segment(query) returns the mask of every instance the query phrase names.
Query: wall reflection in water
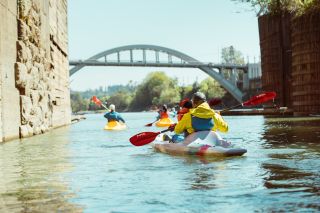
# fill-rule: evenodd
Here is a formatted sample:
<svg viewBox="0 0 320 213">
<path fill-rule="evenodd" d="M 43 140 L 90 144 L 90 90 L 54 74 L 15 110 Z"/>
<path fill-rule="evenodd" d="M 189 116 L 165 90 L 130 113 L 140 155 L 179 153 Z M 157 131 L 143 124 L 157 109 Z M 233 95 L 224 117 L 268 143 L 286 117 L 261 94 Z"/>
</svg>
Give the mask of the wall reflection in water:
<svg viewBox="0 0 320 213">
<path fill-rule="evenodd" d="M 310 211 L 311 209 L 320 210 L 319 195 L 320 197 L 320 176 L 319 171 L 320 159 L 320 119 L 304 118 L 270 118 L 265 120 L 265 132 L 263 138 L 266 143 L 262 145 L 267 149 L 267 160 L 262 163 L 262 168 L 269 173 L 265 178 L 264 186 L 268 189 L 270 195 L 274 195 L 277 199 L 287 201 L 281 206 L 277 206 L 267 211 L 275 211 L 282 210 L 287 211 L 306 210 Z M 300 200 L 292 199 L 292 193 L 294 193 L 296 199 L 297 195 L 306 198 Z"/>
<path fill-rule="evenodd" d="M 72 165 L 68 161 L 69 156 L 68 149 L 68 128 L 63 128 L 49 133 L 31 138 L 9 142 L 0 145 L 0 200 L 0 212 L 82 212 L 82 207 L 74 204 L 68 201 L 75 196 L 68 187 L 68 182 L 66 173 L 72 169 Z"/>
</svg>

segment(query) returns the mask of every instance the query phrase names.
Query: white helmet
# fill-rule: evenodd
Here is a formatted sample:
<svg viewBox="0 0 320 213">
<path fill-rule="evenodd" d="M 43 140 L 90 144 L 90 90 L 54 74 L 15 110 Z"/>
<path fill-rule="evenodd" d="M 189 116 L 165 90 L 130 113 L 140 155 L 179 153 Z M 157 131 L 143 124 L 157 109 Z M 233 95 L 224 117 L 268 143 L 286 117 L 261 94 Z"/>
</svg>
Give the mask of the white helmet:
<svg viewBox="0 0 320 213">
<path fill-rule="evenodd" d="M 110 110 L 115 111 L 115 105 L 113 104 L 112 103 L 109 107 Z"/>
</svg>

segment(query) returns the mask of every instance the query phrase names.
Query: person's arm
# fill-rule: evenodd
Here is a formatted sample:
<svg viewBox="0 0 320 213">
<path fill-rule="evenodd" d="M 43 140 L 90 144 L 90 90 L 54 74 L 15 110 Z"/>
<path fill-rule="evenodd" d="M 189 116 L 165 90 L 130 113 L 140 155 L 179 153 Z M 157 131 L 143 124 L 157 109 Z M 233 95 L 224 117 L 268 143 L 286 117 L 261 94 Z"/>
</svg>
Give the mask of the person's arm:
<svg viewBox="0 0 320 213">
<path fill-rule="evenodd" d="M 213 117 L 214 122 L 214 126 L 212 130 L 215 131 L 217 130 L 221 132 L 228 132 L 228 125 L 224 120 L 220 114 L 216 113 L 215 113 Z"/>
<path fill-rule="evenodd" d="M 120 114 L 121 113 L 115 112 L 114 111 L 115 115 L 115 119 L 118 121 L 122 121 L 121 122 L 125 123 L 125 121 Z"/>
<path fill-rule="evenodd" d="M 118 114 L 118 118 L 121 122 L 125 123 L 125 121 L 120 114 Z"/>
<path fill-rule="evenodd" d="M 191 118 L 191 117 L 190 113 L 186 113 L 182 118 L 177 124 L 174 129 L 174 131 L 176 134 L 180 134 L 184 132 L 185 129 L 186 131 L 187 124 Z"/>
<path fill-rule="evenodd" d="M 107 120 L 109 116 L 109 112 L 108 112 L 104 114 L 104 116 Z"/>
</svg>

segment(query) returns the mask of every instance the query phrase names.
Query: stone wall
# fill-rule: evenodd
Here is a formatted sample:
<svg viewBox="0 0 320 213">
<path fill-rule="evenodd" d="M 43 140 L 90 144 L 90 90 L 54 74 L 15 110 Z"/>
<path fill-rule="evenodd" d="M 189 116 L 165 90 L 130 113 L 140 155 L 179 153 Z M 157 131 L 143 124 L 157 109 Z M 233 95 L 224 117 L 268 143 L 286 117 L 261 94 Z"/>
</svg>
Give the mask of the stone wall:
<svg viewBox="0 0 320 213">
<path fill-rule="evenodd" d="M 17 1 L 7 0 L 0 0 L 0 68 L 0 104 L 1 102 L 0 111 L 1 115 L 0 120 L 0 141 L 4 141 L 19 137 L 20 115 L 20 107 L 19 92 L 15 85 L 15 66 L 17 55 L 16 45 L 17 39 Z"/>
<path fill-rule="evenodd" d="M 1 79 L 1 117 L 0 122 L 2 138 L 5 140 L 15 137 L 26 137 L 46 132 L 51 128 L 70 124 L 71 118 L 67 46 L 67 0 L 20 0 L 16 1 L 6 0 L 0 0 L 1 4 L 1 12 L 11 10 L 14 12 L 3 14 L 8 25 L 0 25 L 1 29 L 0 40 L 0 50 L 9 50 L 9 53 L 0 52 L 1 62 L 4 57 L 4 65 L 0 64 Z M 8 80 L 3 80 L 4 76 Z M 6 126 L 10 125 L 10 129 Z"/>
</svg>

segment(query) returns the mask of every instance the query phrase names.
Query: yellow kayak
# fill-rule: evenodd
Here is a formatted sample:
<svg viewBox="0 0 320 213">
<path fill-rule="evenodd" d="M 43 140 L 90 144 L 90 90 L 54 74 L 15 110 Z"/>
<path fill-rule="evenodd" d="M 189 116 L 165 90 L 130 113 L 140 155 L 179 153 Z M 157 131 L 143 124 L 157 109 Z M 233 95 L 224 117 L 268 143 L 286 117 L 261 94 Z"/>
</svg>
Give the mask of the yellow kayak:
<svg viewBox="0 0 320 213">
<path fill-rule="evenodd" d="M 104 130 L 123 130 L 127 128 L 126 124 L 119 122 L 115 121 L 111 121 L 109 122 L 105 125 Z"/>
<path fill-rule="evenodd" d="M 175 123 L 169 118 L 164 118 L 159 120 L 154 124 L 158 127 L 168 127 L 172 124 Z"/>
</svg>

